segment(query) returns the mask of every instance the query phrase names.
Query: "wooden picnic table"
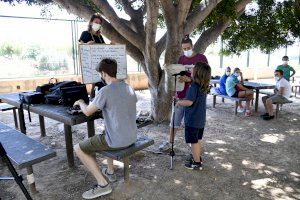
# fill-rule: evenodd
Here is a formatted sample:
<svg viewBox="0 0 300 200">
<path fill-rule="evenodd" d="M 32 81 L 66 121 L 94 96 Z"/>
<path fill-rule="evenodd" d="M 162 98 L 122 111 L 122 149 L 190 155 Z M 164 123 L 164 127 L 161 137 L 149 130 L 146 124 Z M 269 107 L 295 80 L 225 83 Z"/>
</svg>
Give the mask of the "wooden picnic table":
<svg viewBox="0 0 300 200">
<path fill-rule="evenodd" d="M 64 123 L 64 128 L 65 140 L 67 156 L 68 164 L 69 168 L 74 166 L 74 160 L 73 147 L 71 126 L 87 122 L 88 137 L 94 136 L 95 134 L 94 120 L 102 117 L 102 112 L 97 113 L 91 117 L 86 117 L 84 114 L 74 115 L 67 113 L 67 108 L 61 105 L 39 104 L 29 105 L 29 111 L 39 115 L 39 120 L 40 126 L 41 136 L 45 136 L 46 134 L 45 128 L 44 117 L 46 117 Z M 23 103 L 23 106 L 19 100 L 19 93 L 11 93 L 9 94 L 0 94 L 0 99 L 4 102 L 12 105 L 18 108 L 19 119 L 20 129 L 22 133 L 26 134 L 26 128 L 24 116 L 24 109 L 28 109 L 28 105 Z"/>
<path fill-rule="evenodd" d="M 243 85 L 250 88 L 255 90 L 256 91 L 255 98 L 255 112 L 259 111 L 258 110 L 259 94 L 259 90 L 264 89 L 274 89 L 275 87 L 275 85 L 271 84 L 260 83 L 254 82 L 244 81 L 244 84 Z"/>
</svg>

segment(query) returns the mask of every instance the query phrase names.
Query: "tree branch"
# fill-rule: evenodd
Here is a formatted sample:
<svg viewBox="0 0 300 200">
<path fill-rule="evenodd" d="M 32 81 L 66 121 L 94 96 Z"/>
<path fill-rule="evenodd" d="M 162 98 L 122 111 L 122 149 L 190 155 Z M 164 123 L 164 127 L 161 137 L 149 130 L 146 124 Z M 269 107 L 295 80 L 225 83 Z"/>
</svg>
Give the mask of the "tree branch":
<svg viewBox="0 0 300 200">
<path fill-rule="evenodd" d="M 175 8 L 173 4 L 172 0 L 162 0 L 159 2 L 161 2 L 163 13 L 165 21 L 167 28 L 167 30 L 171 30 L 169 29 L 172 28 L 172 23 L 174 26 L 174 22 L 178 21 L 176 19 L 176 15 L 174 15 L 176 12 Z"/>
<path fill-rule="evenodd" d="M 180 24 L 184 24 L 186 20 L 186 18 L 189 12 L 191 6 L 192 0 L 185 0 L 183 1 L 179 1 L 178 4 L 177 9 L 178 19 L 178 23 Z"/>
<path fill-rule="evenodd" d="M 145 25 L 146 33 L 145 55 L 145 59 L 149 61 L 146 62 L 147 65 L 151 65 L 152 66 L 147 66 L 148 72 L 151 77 L 152 77 L 149 83 L 150 85 L 158 87 L 159 81 L 161 68 L 158 64 L 157 54 L 155 43 L 157 27 L 158 18 L 159 4 L 158 0 L 146 0 L 147 10 L 147 20 Z"/>
<path fill-rule="evenodd" d="M 122 23 L 120 19 L 117 15 L 113 9 L 106 0 L 92 0 L 92 1 L 99 9 L 100 7 L 103 14 L 109 21 L 116 30 L 125 38 L 142 51 L 143 51 L 144 47 L 143 45 L 144 41 L 144 38 L 140 37 L 142 36 L 138 34 L 131 29 L 123 23 Z"/>
<path fill-rule="evenodd" d="M 164 50 L 165 50 L 166 46 L 167 37 L 167 33 L 165 33 L 156 44 L 157 54 L 158 58 L 159 58 Z"/>
<path fill-rule="evenodd" d="M 193 31 L 211 12 L 222 0 L 208 0 L 210 1 L 204 3 L 207 3 L 205 7 L 204 8 L 203 4 L 199 4 L 199 6 L 192 11 L 187 18 L 186 22 L 185 33 L 189 33 Z"/>
<path fill-rule="evenodd" d="M 195 51 L 202 53 L 204 53 L 206 49 L 212 42 L 216 41 L 219 36 L 225 31 L 227 27 L 231 24 L 232 20 L 233 19 L 230 18 L 226 19 L 221 19 L 215 26 L 208 29 L 201 34 L 194 46 Z M 244 12 L 246 5 L 252 1 L 250 0 L 240 0 L 236 5 L 235 10 L 237 14 L 238 17 L 242 15 Z"/>
</svg>

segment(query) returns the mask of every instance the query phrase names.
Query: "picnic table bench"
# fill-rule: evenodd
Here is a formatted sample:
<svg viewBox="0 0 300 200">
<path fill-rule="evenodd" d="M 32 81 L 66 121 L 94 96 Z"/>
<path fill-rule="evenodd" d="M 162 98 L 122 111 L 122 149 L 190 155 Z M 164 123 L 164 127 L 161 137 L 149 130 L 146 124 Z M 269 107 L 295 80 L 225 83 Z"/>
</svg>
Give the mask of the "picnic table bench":
<svg viewBox="0 0 300 200">
<path fill-rule="evenodd" d="M 13 110 L 13 114 L 14 118 L 15 128 L 18 129 L 18 122 L 16 110 L 18 108 L 14 106 L 6 103 L 0 103 L 0 111 L 5 112 L 3 111 Z"/>
<path fill-rule="evenodd" d="M 8 156 L 14 165 L 16 165 L 19 169 L 23 168 L 27 168 L 27 180 L 29 185 L 30 191 L 34 193 L 37 192 L 35 185 L 33 170 L 33 165 L 56 156 L 56 152 L 50 148 L 45 146 L 39 142 L 16 130 L 0 122 L 0 140 Z"/>
<path fill-rule="evenodd" d="M 227 95 L 215 94 L 213 94 L 213 108 L 215 108 L 216 102 L 216 97 L 219 96 L 217 97 L 222 97 L 223 99 L 227 98 L 225 99 L 231 99 L 229 100 L 235 101 L 235 115 L 237 115 L 237 110 L 239 102 L 244 101 L 248 100 L 246 99 L 248 98 L 245 98 L 231 97 Z"/>
<path fill-rule="evenodd" d="M 129 178 L 129 157 L 135 153 L 154 144 L 154 140 L 152 139 L 150 139 L 144 136 L 139 136 L 141 137 L 138 137 L 135 143 L 131 145 L 127 148 L 121 150 L 109 151 L 101 151 L 97 153 L 99 153 L 115 160 L 122 160 L 124 164 L 124 181 L 127 182 L 128 182 Z"/>
</svg>

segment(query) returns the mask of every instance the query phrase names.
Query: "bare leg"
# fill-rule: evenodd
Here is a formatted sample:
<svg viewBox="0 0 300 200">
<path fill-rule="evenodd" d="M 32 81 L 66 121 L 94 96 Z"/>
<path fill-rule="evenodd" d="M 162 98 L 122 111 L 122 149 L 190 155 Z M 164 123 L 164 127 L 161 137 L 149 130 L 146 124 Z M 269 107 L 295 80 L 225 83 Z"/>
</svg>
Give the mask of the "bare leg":
<svg viewBox="0 0 300 200">
<path fill-rule="evenodd" d="M 110 174 L 113 174 L 114 172 L 113 163 L 113 159 L 111 158 L 107 158 L 107 163 L 108 169 L 107 170 L 109 171 L 106 171 Z"/>
<path fill-rule="evenodd" d="M 194 160 L 196 162 L 200 162 L 201 148 L 201 146 L 198 139 L 198 143 L 192 143 L 191 146 L 192 151 Z"/>
<path fill-rule="evenodd" d="M 262 101 L 264 105 L 266 112 L 268 112 L 267 109 L 266 101 L 268 98 L 268 96 L 264 96 L 263 98 L 262 96 Z"/>
<path fill-rule="evenodd" d="M 78 157 L 84 165 L 90 171 L 97 181 L 98 185 L 104 186 L 108 184 L 108 183 L 105 179 L 100 171 L 100 169 L 98 166 L 94 157 L 88 154 L 87 154 L 81 150 L 78 144 L 77 144 L 74 149 L 75 149 L 75 152 Z"/>
<path fill-rule="evenodd" d="M 269 115 L 269 116 L 273 116 L 274 114 L 273 115 L 273 110 L 272 99 L 270 98 L 266 100 L 266 104 Z"/>
</svg>

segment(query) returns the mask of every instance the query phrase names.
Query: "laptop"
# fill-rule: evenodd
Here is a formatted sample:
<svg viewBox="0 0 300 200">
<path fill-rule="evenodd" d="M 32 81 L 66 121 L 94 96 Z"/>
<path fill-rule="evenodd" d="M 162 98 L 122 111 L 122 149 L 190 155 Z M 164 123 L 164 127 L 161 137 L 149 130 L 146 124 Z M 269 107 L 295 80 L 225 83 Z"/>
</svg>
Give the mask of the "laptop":
<svg viewBox="0 0 300 200">
<path fill-rule="evenodd" d="M 74 102 L 82 98 L 87 105 L 89 103 L 89 99 L 87 91 L 86 86 L 85 84 L 81 84 L 81 85 L 66 87 L 61 88 L 60 91 L 61 91 L 62 103 L 64 106 L 73 107 Z"/>
</svg>

